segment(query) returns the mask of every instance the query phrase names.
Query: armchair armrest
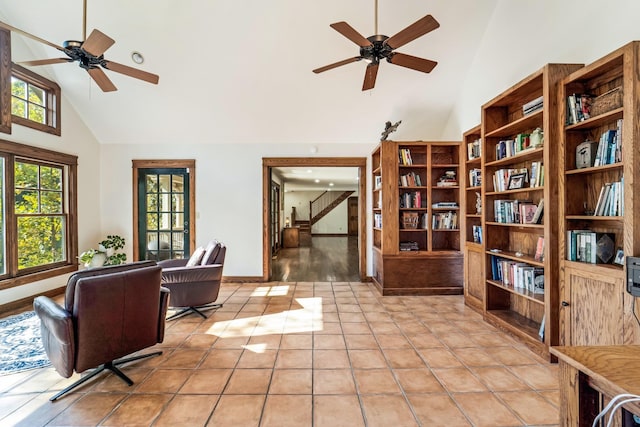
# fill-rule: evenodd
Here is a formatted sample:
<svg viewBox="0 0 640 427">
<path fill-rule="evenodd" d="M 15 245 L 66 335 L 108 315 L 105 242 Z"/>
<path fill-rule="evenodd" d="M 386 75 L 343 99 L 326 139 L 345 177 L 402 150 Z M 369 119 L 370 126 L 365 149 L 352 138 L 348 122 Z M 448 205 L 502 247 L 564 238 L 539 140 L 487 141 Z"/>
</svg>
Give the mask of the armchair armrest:
<svg viewBox="0 0 640 427">
<path fill-rule="evenodd" d="M 48 297 L 40 296 L 35 298 L 34 303 L 34 309 L 41 322 L 42 340 L 46 353 L 52 364 L 61 376 L 68 378 L 73 374 L 74 368 L 75 344 L 74 330 L 71 313 L 67 311 Z"/>
<path fill-rule="evenodd" d="M 164 270 L 166 268 L 185 267 L 189 260 L 190 259 L 171 259 L 167 260 L 157 261 L 157 265 L 161 266 Z"/>
<path fill-rule="evenodd" d="M 210 281 L 221 280 L 222 276 L 223 264 L 212 264 L 210 265 L 204 265 L 189 267 L 185 267 L 167 268 L 162 270 L 162 285 L 173 284 L 178 284 L 198 282 L 206 282 Z"/>
</svg>

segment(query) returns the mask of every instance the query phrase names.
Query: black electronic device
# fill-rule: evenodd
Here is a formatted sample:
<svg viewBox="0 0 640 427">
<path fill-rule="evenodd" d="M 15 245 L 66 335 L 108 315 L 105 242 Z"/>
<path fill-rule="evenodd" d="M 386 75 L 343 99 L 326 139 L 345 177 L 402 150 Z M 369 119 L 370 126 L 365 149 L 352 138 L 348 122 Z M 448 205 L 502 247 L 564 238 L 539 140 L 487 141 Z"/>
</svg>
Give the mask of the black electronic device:
<svg viewBox="0 0 640 427">
<path fill-rule="evenodd" d="M 626 259 L 627 281 L 627 292 L 634 296 L 640 296 L 640 258 L 627 256 Z"/>
</svg>

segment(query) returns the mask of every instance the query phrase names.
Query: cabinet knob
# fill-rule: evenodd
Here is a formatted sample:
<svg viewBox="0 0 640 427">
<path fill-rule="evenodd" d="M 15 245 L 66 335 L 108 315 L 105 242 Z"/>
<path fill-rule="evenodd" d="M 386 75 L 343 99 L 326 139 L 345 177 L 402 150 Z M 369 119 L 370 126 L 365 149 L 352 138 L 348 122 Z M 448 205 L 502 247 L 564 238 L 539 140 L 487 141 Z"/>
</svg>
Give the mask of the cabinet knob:
<svg viewBox="0 0 640 427">
<path fill-rule="evenodd" d="M 567 301 L 562 301 L 561 304 L 563 307 L 566 307 L 570 305 Z"/>
</svg>

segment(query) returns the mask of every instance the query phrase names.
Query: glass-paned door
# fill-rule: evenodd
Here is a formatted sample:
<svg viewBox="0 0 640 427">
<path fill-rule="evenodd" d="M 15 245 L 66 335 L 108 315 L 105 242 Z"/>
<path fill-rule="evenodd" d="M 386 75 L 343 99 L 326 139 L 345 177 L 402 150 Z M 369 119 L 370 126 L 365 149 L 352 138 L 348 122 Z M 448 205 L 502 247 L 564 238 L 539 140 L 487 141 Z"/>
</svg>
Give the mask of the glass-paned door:
<svg viewBox="0 0 640 427">
<path fill-rule="evenodd" d="M 138 213 L 139 249 L 140 259 L 157 260 L 188 258 L 190 254 L 189 239 L 189 172 L 187 168 L 160 168 L 156 169 L 138 169 Z"/>
<path fill-rule="evenodd" d="M 277 183 L 272 181 L 271 188 L 271 209 L 270 213 L 271 223 L 271 228 L 270 232 L 271 238 L 271 246 L 272 254 L 274 254 L 279 250 L 280 246 L 280 187 Z"/>
</svg>

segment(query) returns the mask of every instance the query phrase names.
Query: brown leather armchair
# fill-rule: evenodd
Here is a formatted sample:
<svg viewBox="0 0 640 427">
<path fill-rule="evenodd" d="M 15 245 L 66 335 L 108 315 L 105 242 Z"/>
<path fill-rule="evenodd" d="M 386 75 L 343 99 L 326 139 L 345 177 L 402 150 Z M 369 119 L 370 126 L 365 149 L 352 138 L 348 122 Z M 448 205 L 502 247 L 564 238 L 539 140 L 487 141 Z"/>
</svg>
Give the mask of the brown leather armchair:
<svg viewBox="0 0 640 427">
<path fill-rule="evenodd" d="M 162 285 L 168 288 L 171 293 L 171 307 L 180 309 L 166 320 L 172 320 L 192 311 L 206 319 L 208 317 L 201 311 L 221 308 L 223 304 L 215 302 L 218 298 L 226 250 L 226 245 L 216 241 L 210 241 L 205 250 L 201 260 L 194 265 L 189 265 L 194 262 L 194 255 L 189 259 L 182 259 L 168 260 L 157 262 L 162 268 Z"/>
<path fill-rule="evenodd" d="M 68 280 L 63 308 L 48 297 L 40 296 L 34 299 L 34 309 L 41 321 L 42 341 L 48 357 L 59 374 L 68 379 L 74 372 L 81 372 L 93 368 L 98 368 L 50 398 L 52 402 L 106 369 L 114 373 L 129 385 L 134 383 L 116 365 L 162 354 L 161 351 L 120 359 L 125 356 L 154 345 L 163 341 L 165 320 L 170 291 L 161 287 L 161 269 L 153 260 L 135 263 L 90 269 L 74 273 Z"/>
</svg>

